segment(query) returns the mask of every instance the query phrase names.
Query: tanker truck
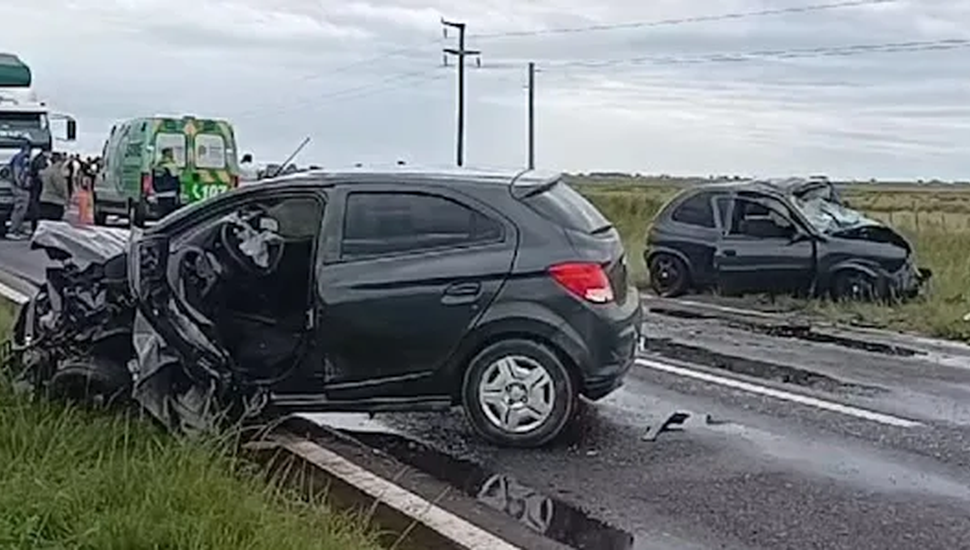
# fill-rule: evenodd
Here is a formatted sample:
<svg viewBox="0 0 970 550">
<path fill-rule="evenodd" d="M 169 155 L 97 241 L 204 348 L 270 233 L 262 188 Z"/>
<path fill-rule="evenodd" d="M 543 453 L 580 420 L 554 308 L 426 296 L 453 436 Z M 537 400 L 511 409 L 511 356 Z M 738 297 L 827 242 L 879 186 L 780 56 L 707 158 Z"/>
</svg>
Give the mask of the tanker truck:
<svg viewBox="0 0 970 550">
<path fill-rule="evenodd" d="M 10 172 L 10 159 L 27 143 L 35 152 L 42 151 L 48 152 L 53 149 L 55 137 L 51 127 L 51 120 L 65 120 L 65 135 L 62 139 L 69 141 L 76 140 L 76 123 L 73 117 L 51 111 L 44 101 L 40 100 L 32 86 L 32 74 L 29 66 L 14 54 L 0 52 L 0 237 L 5 236 L 7 228 L 7 222 L 13 209 L 13 176 Z"/>
</svg>

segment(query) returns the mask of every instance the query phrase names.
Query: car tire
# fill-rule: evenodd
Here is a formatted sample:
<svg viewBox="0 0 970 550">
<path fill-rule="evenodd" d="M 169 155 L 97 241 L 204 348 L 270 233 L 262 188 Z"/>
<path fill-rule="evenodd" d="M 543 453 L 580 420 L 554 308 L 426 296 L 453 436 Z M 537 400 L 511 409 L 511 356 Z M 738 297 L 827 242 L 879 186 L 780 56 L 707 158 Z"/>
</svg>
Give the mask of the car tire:
<svg viewBox="0 0 970 550">
<path fill-rule="evenodd" d="M 9 221 L 9 214 L 5 214 L 0 216 L 0 238 L 5 238 L 7 234 L 7 230 L 8 226 L 7 225 Z"/>
<path fill-rule="evenodd" d="M 53 399 L 77 404 L 87 408 L 117 408 L 128 402 L 131 393 L 132 377 L 125 366 L 107 358 L 95 356 L 96 357 L 80 357 L 67 359 L 60 365 L 48 384 L 48 396 Z"/>
<path fill-rule="evenodd" d="M 651 287 L 658 296 L 665 297 L 674 297 L 684 294 L 688 289 L 690 281 L 688 268 L 685 262 L 675 255 L 666 253 L 658 253 L 651 257 L 648 263 Z"/>
<path fill-rule="evenodd" d="M 143 201 L 129 201 L 128 212 L 128 222 L 130 227 L 144 228 L 146 215 Z"/>
<path fill-rule="evenodd" d="M 103 226 L 107 225 L 107 214 L 98 208 L 98 202 L 97 197 L 92 191 L 91 196 L 91 204 L 93 216 L 93 223 L 97 226 Z"/>
<path fill-rule="evenodd" d="M 877 282 L 869 275 L 860 271 L 852 270 L 845 270 L 835 274 L 830 290 L 831 297 L 834 300 L 869 302 L 877 300 L 881 295 Z"/>
<path fill-rule="evenodd" d="M 471 360 L 463 378 L 462 393 L 462 404 L 472 426 L 484 439 L 501 446 L 514 447 L 539 447 L 551 441 L 563 431 L 575 411 L 577 396 L 576 385 L 567 367 L 553 351 L 541 343 L 523 339 L 508 339 L 489 345 Z"/>
</svg>

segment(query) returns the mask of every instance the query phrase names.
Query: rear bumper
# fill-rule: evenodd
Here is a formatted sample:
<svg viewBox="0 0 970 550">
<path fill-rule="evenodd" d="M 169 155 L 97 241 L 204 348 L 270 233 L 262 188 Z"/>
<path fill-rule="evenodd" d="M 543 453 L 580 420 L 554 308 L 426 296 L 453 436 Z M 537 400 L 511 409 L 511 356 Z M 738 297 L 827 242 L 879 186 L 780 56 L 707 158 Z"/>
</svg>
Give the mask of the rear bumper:
<svg viewBox="0 0 970 550">
<path fill-rule="evenodd" d="M 631 357 L 623 363 L 616 365 L 618 368 L 608 374 L 586 377 L 583 382 L 583 388 L 581 393 L 587 398 L 594 401 L 604 398 L 623 385 L 625 376 L 632 367 L 634 363 L 635 357 Z"/>
<path fill-rule="evenodd" d="M 643 313 L 639 292 L 634 288 L 630 288 L 624 304 L 597 308 L 593 315 L 596 319 L 586 319 L 583 324 L 586 328 L 583 338 L 587 352 L 587 360 L 580 367 L 582 374 L 582 386 L 579 393 L 592 400 L 599 400 L 621 387 L 625 376 L 633 365 L 642 330 Z"/>
<path fill-rule="evenodd" d="M 153 196 L 145 201 L 146 209 L 146 218 L 153 220 L 159 220 L 177 209 L 181 206 L 180 201 L 178 196 L 173 194 L 172 196 Z"/>
</svg>

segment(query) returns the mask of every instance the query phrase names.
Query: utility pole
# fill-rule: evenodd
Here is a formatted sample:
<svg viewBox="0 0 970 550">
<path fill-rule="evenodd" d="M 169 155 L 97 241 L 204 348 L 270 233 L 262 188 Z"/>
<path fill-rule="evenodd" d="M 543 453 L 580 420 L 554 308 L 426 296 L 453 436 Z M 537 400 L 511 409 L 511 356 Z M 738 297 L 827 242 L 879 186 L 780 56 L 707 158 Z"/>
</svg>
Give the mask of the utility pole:
<svg viewBox="0 0 970 550">
<path fill-rule="evenodd" d="M 529 62 L 528 65 L 528 169 L 535 169 L 535 62 Z"/>
<path fill-rule="evenodd" d="M 478 56 L 481 52 L 477 50 L 466 50 L 465 45 L 465 37 L 466 23 L 448 21 L 442 18 L 441 22 L 445 27 L 444 34 L 447 38 L 447 27 L 457 28 L 459 33 L 459 45 L 457 49 L 451 48 L 442 49 L 446 55 L 445 59 L 447 64 L 447 55 L 453 55 L 457 57 L 458 85 L 457 114 L 457 166 L 463 166 L 464 148 L 464 129 L 465 63 L 466 56 Z"/>
</svg>

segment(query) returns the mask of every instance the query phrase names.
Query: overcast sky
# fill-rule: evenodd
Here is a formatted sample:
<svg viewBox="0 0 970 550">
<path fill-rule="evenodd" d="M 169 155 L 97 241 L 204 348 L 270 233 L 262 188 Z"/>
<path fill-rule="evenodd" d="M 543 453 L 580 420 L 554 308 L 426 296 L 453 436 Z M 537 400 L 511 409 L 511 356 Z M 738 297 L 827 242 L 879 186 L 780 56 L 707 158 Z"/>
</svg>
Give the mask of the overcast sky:
<svg viewBox="0 0 970 550">
<path fill-rule="evenodd" d="M 537 61 L 536 155 L 538 167 L 576 171 L 623 171 L 644 173 L 785 175 L 822 173 L 842 177 L 970 179 L 970 42 L 950 42 L 955 48 L 844 56 L 820 55 L 845 46 L 970 39 L 970 0 L 902 0 L 807 12 L 569 32 L 547 31 L 818 5 L 832 0 L 506 0 L 3 0 L 0 4 L 0 51 L 16 52 L 32 67 L 37 90 L 79 122 L 81 151 L 98 152 L 112 123 L 127 117 L 174 113 L 228 118 L 236 124 L 241 151 L 252 151 L 259 161 L 280 161 L 308 135 L 313 140 L 297 161 L 332 166 L 403 159 L 416 164 L 452 164 L 455 156 L 456 67 L 442 67 L 441 47 L 457 45 L 454 32 L 443 38 L 440 17 L 468 22 L 468 47 L 482 50 L 481 67 L 468 67 L 466 164 L 517 167 L 526 164 L 526 61 Z M 724 54 L 765 53 L 725 62 Z M 779 56 L 777 50 L 795 51 L 796 55 Z"/>
</svg>

